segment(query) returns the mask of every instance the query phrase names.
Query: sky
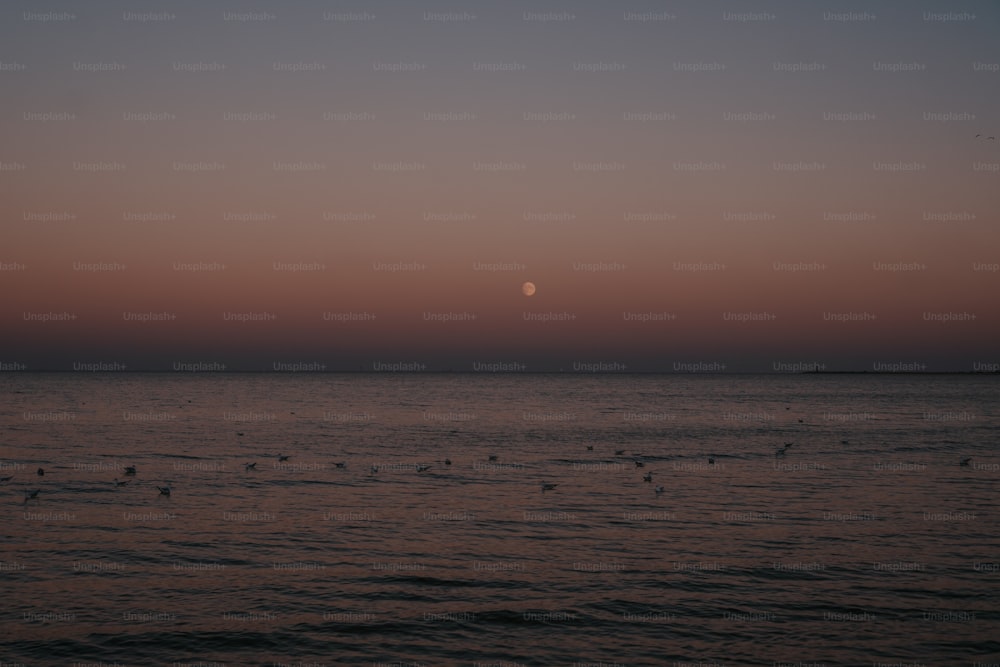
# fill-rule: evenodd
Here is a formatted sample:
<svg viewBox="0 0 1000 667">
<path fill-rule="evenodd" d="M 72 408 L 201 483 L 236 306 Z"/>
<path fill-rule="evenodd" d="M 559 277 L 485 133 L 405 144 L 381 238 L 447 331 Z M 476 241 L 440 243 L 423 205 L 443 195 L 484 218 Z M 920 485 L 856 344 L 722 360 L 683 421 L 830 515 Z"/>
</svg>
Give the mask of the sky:
<svg viewBox="0 0 1000 667">
<path fill-rule="evenodd" d="M 991 1 L 657 2 L 328 2 L 4 2 L 0 15 L 0 370 L 164 370 L 712 372 L 796 372 L 804 370 L 965 371 L 1000 369 L 1000 136 L 1000 27 L 1000 5 Z"/>
</svg>

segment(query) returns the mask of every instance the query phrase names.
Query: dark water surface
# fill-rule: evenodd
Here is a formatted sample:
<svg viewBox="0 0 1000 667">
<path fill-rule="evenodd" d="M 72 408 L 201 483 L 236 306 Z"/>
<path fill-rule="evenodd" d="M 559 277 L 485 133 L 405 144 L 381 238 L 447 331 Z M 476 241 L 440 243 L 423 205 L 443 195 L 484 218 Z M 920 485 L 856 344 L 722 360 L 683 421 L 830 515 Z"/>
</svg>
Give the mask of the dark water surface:
<svg viewBox="0 0 1000 667">
<path fill-rule="evenodd" d="M 415 375 L 8 374 L 1 376 L 0 478 L 0 546 L 0 660 L 28 665 L 222 663 L 233 665 L 314 664 L 505 665 L 962 665 L 1000 663 L 1000 537 L 997 510 L 1000 470 L 1000 379 L 982 376 L 697 376 Z M 782 458 L 775 449 L 794 442 Z"/>
</svg>

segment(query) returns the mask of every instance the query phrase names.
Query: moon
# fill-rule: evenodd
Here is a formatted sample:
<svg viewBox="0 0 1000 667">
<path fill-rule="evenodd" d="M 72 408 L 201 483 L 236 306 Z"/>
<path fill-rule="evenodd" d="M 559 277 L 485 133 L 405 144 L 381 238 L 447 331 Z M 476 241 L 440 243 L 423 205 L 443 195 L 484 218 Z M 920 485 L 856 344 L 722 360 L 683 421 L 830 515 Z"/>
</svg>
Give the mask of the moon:
<svg viewBox="0 0 1000 667">
<path fill-rule="evenodd" d="M 532 282 L 525 282 L 522 286 L 522 293 L 526 296 L 530 296 L 534 295 L 536 291 L 536 285 Z"/>
</svg>

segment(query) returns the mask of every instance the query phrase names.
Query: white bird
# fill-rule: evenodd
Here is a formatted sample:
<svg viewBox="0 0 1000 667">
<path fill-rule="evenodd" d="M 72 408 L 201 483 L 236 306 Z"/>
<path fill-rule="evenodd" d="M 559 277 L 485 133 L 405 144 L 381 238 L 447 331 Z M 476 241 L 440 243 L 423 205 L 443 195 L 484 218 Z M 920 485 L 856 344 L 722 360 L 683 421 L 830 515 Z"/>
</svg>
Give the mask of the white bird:
<svg viewBox="0 0 1000 667">
<path fill-rule="evenodd" d="M 555 489 L 558 485 L 557 483 L 542 483 L 541 486 L 541 490 L 543 493 L 546 491 Z"/>
</svg>

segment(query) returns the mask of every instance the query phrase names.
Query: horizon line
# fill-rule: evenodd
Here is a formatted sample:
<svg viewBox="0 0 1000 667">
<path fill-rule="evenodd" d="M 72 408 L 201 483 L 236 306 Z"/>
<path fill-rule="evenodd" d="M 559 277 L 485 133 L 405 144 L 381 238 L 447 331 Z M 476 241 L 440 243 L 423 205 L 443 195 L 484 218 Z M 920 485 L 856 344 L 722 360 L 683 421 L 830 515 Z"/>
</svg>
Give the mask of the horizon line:
<svg viewBox="0 0 1000 667">
<path fill-rule="evenodd" d="M 734 371 L 716 370 L 694 371 L 611 371 L 583 371 L 543 370 L 495 371 L 456 370 L 449 369 L 427 370 L 279 370 L 235 369 L 213 370 L 131 369 L 65 369 L 51 368 L 25 369 L 0 369 L 0 375 L 50 373 L 81 374 L 173 374 L 181 375 L 210 374 L 216 375 L 237 374 L 314 375 L 337 375 L 341 374 L 362 375 L 442 375 L 511 375 L 563 375 L 586 376 L 621 375 L 667 375 L 686 376 L 709 375 L 765 375 L 772 376 L 860 374 L 875 375 L 1000 375 L 1000 370 L 881 371 L 869 370 L 840 370 L 830 371 L 808 370 L 790 372 L 774 371 Z"/>
</svg>

